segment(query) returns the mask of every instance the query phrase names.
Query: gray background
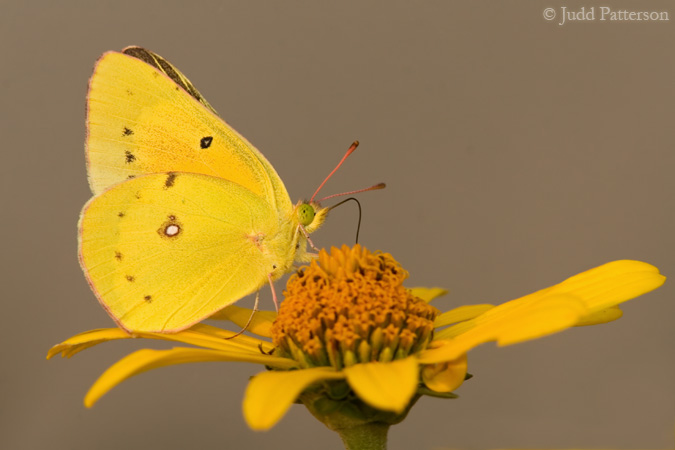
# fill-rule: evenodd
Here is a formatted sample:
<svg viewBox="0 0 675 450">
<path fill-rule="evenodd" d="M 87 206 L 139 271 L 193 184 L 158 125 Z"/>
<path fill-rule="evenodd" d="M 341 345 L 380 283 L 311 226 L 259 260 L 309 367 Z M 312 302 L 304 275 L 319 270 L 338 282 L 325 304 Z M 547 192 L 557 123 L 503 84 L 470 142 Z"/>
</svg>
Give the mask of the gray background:
<svg viewBox="0 0 675 450">
<path fill-rule="evenodd" d="M 87 286 L 76 258 L 76 224 L 80 209 L 89 196 L 83 153 L 86 84 L 96 58 L 104 52 L 136 43 L 163 55 L 183 71 L 229 123 L 258 147 L 278 170 L 294 200 L 309 196 L 355 138 L 363 145 L 324 190 L 328 194 L 387 181 L 387 190 L 359 195 L 364 208 L 362 243 L 394 254 L 412 274 L 409 285 L 442 285 L 452 294 L 436 303 L 443 310 L 466 303 L 501 302 L 523 295 L 610 260 L 628 258 L 653 262 L 667 275 L 675 275 L 673 193 L 675 93 L 675 4 L 667 2 L 614 2 L 611 6 L 670 12 L 671 22 L 578 22 L 559 26 L 542 18 L 544 8 L 601 6 L 592 2 L 234 2 L 225 0 L 194 2 L 24 2 L 0 1 L 0 135 L 2 139 L 2 245 L 3 332 L 0 417 L 0 447 L 10 449 L 341 448 L 339 440 L 298 405 L 267 434 L 248 430 L 240 413 L 243 388 L 260 367 L 244 364 L 192 364 L 145 373 L 121 385 L 89 411 L 82 406 L 83 394 L 108 365 L 147 342 L 118 342 L 95 348 L 68 360 L 44 361 L 47 348 L 78 332 L 113 325 Z M 606 326 L 576 329 L 548 338 L 508 348 L 486 345 L 470 353 L 470 370 L 476 377 L 459 389 L 459 400 L 422 399 L 404 423 L 391 429 L 390 449 L 534 447 L 672 448 L 675 419 L 675 294 L 672 281 L 661 289 L 626 305 L 624 318 Z M 354 205 L 335 210 L 314 241 L 324 247 L 353 242 L 356 217 Z M 272 307 L 267 290 L 262 301 Z"/>
</svg>

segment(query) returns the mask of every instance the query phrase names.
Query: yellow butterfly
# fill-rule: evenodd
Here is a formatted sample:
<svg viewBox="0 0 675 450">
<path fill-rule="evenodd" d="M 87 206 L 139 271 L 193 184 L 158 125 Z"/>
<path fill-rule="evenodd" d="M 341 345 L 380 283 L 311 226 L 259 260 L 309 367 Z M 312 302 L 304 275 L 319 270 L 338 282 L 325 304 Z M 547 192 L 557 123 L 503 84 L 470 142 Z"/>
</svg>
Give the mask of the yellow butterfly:
<svg viewBox="0 0 675 450">
<path fill-rule="evenodd" d="M 84 206 L 79 223 L 79 258 L 88 281 L 100 302 L 117 324 L 128 331 L 177 332 L 200 321 L 289 272 L 295 262 L 306 262 L 312 258 L 306 250 L 308 235 L 321 226 L 330 208 L 323 208 L 314 200 L 293 205 L 282 181 L 267 159 L 244 138 L 223 121 L 183 74 L 161 57 L 141 47 L 129 47 L 120 52 L 107 52 L 99 59 L 89 84 L 86 145 L 89 182 L 95 196 Z"/>
</svg>

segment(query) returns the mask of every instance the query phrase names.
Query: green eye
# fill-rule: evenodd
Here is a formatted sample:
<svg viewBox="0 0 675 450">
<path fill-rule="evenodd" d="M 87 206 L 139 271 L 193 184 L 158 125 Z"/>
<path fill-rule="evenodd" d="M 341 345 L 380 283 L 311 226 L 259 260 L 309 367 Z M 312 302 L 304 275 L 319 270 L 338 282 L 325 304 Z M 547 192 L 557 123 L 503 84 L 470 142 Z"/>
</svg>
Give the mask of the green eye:
<svg viewBox="0 0 675 450">
<path fill-rule="evenodd" d="M 302 226 L 307 226 L 312 223 L 315 216 L 315 211 L 313 207 L 309 204 L 306 203 L 299 206 L 297 214 L 298 214 L 298 218 L 299 222 Z"/>
</svg>

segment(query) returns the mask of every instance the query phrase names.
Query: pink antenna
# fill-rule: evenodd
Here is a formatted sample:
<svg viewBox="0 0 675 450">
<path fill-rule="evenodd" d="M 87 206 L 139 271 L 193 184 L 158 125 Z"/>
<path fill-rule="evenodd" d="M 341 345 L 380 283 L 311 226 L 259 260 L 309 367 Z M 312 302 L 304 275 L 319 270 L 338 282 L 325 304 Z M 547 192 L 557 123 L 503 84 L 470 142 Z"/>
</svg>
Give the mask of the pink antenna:
<svg viewBox="0 0 675 450">
<path fill-rule="evenodd" d="M 355 140 L 349 148 L 346 153 L 341 160 L 329 175 L 325 179 L 317 189 L 312 197 L 311 196 L 310 202 L 313 202 L 315 197 L 325 184 L 328 180 L 339 168 L 343 164 L 347 157 L 353 153 L 359 144 L 358 140 Z M 361 192 L 360 190 L 355 192 Z M 326 197 L 329 198 L 331 197 Z"/>
<path fill-rule="evenodd" d="M 331 195 L 323 198 L 316 202 L 320 203 L 325 200 L 336 197 L 340 196 L 349 195 L 355 194 L 367 191 L 382 189 L 386 187 L 386 183 L 379 183 L 370 187 L 353 191 L 336 194 Z"/>
</svg>

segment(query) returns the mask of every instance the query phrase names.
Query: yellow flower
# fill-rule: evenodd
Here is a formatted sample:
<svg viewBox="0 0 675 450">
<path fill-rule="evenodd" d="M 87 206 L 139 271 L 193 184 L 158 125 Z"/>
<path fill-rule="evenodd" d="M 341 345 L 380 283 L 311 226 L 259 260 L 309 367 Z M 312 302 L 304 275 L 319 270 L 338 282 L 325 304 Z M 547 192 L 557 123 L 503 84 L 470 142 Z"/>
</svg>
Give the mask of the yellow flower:
<svg viewBox="0 0 675 450">
<path fill-rule="evenodd" d="M 89 407 L 112 388 L 133 375 L 162 366 L 200 361 L 236 361 L 262 364 L 268 369 L 253 377 L 246 391 L 243 407 L 246 420 L 253 429 L 265 430 L 277 423 L 294 402 L 301 401 L 320 420 L 336 430 L 362 423 L 375 423 L 386 427 L 403 419 L 410 408 L 422 394 L 450 398 L 467 377 L 467 351 L 483 343 L 495 340 L 498 345 L 508 345 L 545 336 L 574 326 L 604 323 L 619 318 L 622 313 L 617 305 L 661 286 L 665 280 L 656 267 L 643 262 L 626 260 L 611 262 L 576 275 L 558 284 L 497 306 L 487 304 L 463 306 L 442 313 L 427 303 L 446 292 L 441 288 L 406 289 L 402 284 L 409 274 L 388 253 L 372 252 L 358 245 L 321 252 L 318 258 L 290 278 L 279 313 L 257 312 L 247 330 L 265 339 L 239 335 L 214 326 L 199 324 L 176 334 L 144 333 L 129 334 L 118 328 L 94 330 L 79 334 L 52 348 L 47 358 L 60 353 L 66 357 L 103 342 L 119 339 L 145 338 L 175 341 L 194 346 L 160 350 L 145 349 L 134 352 L 110 367 L 94 384 L 85 397 L 85 405 Z M 230 306 L 213 317 L 243 326 L 252 314 L 248 309 Z"/>
</svg>

